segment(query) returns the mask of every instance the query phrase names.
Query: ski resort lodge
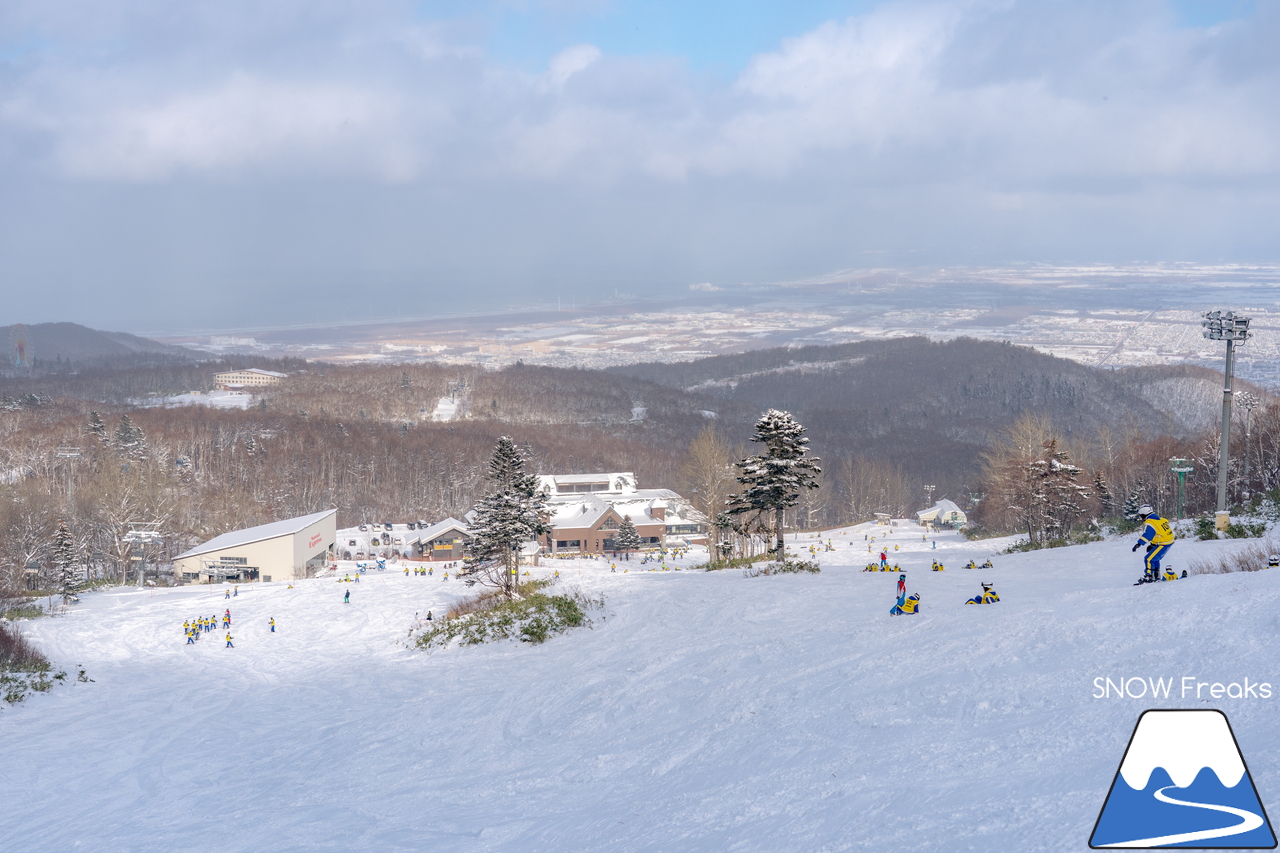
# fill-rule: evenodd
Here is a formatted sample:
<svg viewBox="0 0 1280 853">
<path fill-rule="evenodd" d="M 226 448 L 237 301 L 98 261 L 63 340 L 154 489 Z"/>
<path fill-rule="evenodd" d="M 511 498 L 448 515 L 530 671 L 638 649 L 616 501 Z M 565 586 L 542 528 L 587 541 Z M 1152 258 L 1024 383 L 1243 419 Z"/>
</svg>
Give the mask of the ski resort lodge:
<svg viewBox="0 0 1280 853">
<path fill-rule="evenodd" d="M 254 388 L 277 384 L 283 379 L 287 378 L 287 374 L 254 368 L 216 373 L 214 377 L 214 385 L 217 390 L 231 390 L 238 391 L 247 388 Z"/>
<path fill-rule="evenodd" d="M 955 503 L 947 499 L 941 499 L 933 506 L 917 513 L 918 522 L 923 525 L 927 523 L 936 526 L 946 525 L 958 529 L 967 523 L 967 516 Z"/>
<path fill-rule="evenodd" d="M 314 576 L 332 555 L 336 538 L 336 508 L 303 516 L 222 534 L 178 556 L 174 562 L 174 578 L 178 583 L 209 582 L 289 581 Z"/>
<path fill-rule="evenodd" d="M 465 557 L 465 549 L 472 539 L 472 533 L 466 522 L 451 517 L 431 525 L 424 522 L 393 523 L 365 523 L 358 526 L 338 530 L 336 555 L 343 559 L 357 559 L 388 557 L 394 555 L 431 561 L 445 561 L 460 560 Z"/>
<path fill-rule="evenodd" d="M 676 492 L 665 489 L 638 490 L 634 473 L 621 473 L 566 475 L 539 475 L 539 488 L 547 495 L 553 531 L 544 538 L 544 553 L 601 553 L 615 549 L 614 537 L 624 516 L 631 519 L 645 547 L 681 544 L 707 544 L 707 520 Z"/>
</svg>

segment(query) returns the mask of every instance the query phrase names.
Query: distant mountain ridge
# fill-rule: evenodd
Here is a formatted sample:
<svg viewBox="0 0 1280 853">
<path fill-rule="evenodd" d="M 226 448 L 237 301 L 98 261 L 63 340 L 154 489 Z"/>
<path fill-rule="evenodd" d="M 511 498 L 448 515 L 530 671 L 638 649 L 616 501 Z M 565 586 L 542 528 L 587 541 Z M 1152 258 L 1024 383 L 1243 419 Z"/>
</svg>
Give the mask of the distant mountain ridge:
<svg viewBox="0 0 1280 853">
<path fill-rule="evenodd" d="M 197 360 L 211 357 L 208 353 L 179 346 L 167 344 L 127 333 L 96 330 L 70 321 L 25 325 L 27 345 L 37 367 L 45 367 L 61 362 L 102 364 L 104 359 L 109 363 L 136 360 L 136 356 L 154 355 L 187 360 Z M 6 362 L 11 363 L 11 337 L 15 325 L 0 327 L 0 343 L 6 347 Z"/>
</svg>

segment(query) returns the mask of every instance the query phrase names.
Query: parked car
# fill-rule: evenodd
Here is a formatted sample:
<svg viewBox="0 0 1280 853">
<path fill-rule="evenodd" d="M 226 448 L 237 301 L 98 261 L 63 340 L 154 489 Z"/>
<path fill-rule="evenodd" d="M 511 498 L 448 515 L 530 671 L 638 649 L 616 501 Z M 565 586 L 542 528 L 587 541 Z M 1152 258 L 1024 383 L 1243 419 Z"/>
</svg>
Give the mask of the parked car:
<svg viewBox="0 0 1280 853">
<path fill-rule="evenodd" d="M 385 531 L 390 531 L 394 528 L 391 522 L 384 522 L 383 524 Z"/>
<path fill-rule="evenodd" d="M 348 539 L 349 545 L 349 547 L 356 547 L 358 543 L 356 539 L 350 539 L 349 541 Z"/>
<path fill-rule="evenodd" d="M 428 526 L 427 523 L 421 520 L 417 520 L 418 529 L 422 530 L 426 530 Z"/>
<path fill-rule="evenodd" d="M 406 523 L 406 525 L 408 530 L 414 530 L 415 528 L 415 522 L 411 521 L 410 521 Z"/>
<path fill-rule="evenodd" d="M 362 523 L 361 522 L 358 529 L 363 532 L 365 532 L 368 530 L 368 526 L 366 524 Z"/>
</svg>

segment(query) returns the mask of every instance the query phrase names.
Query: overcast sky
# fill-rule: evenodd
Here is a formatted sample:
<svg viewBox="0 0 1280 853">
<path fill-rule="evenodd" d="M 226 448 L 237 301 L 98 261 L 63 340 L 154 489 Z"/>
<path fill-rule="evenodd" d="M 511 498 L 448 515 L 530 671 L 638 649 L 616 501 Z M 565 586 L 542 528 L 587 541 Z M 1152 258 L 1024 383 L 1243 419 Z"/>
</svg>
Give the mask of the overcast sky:
<svg viewBox="0 0 1280 853">
<path fill-rule="evenodd" d="M 114 330 L 173 331 L 405 316 L 614 294 L 679 296 L 700 282 L 724 285 L 805 278 L 838 268 L 1027 262 L 1280 260 L 1280 2 L 1162 0 L 905 2 L 834 0 L 429 0 L 419 3 L 370 0 L 5 0 L 0 12 L 0 323 L 69 320 Z"/>
</svg>

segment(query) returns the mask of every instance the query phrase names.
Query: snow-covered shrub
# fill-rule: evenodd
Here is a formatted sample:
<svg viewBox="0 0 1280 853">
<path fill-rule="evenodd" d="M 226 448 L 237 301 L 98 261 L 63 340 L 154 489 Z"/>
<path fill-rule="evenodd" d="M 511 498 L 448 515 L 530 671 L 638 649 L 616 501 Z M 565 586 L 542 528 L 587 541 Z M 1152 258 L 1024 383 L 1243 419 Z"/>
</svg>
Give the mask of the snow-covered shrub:
<svg viewBox="0 0 1280 853">
<path fill-rule="evenodd" d="M 30 692 L 43 692 L 49 690 L 55 683 L 65 681 L 66 672 L 51 673 L 51 665 L 44 657 L 21 633 L 16 627 L 6 622 L 0 622 L 0 697 L 10 704 L 22 701 Z"/>
<path fill-rule="evenodd" d="M 1189 564 L 1188 573 L 1192 575 L 1201 574 L 1217 574 L 1258 571 L 1268 568 L 1269 555 L 1280 553 L 1280 541 L 1273 537 L 1253 541 L 1233 548 L 1229 551 L 1198 559 L 1193 559 Z"/>
<path fill-rule="evenodd" d="M 743 573 L 744 577 L 753 577 L 792 573 L 820 573 L 820 567 L 818 563 L 812 560 L 785 559 L 779 562 L 771 562 L 759 567 L 752 567 L 745 569 Z"/>
<path fill-rule="evenodd" d="M 454 644 L 467 645 L 510 639 L 537 644 L 572 628 L 590 626 L 588 612 L 604 607 L 604 598 L 592 599 L 579 592 L 555 595 L 540 591 L 548 583 L 537 582 L 521 586 L 518 598 L 509 599 L 499 590 L 488 591 L 462 600 L 455 604 L 441 621 L 418 637 L 415 644 L 421 649 L 444 648 Z"/>
</svg>

